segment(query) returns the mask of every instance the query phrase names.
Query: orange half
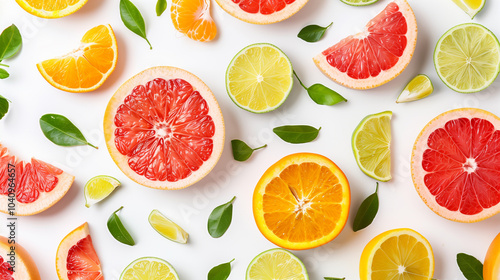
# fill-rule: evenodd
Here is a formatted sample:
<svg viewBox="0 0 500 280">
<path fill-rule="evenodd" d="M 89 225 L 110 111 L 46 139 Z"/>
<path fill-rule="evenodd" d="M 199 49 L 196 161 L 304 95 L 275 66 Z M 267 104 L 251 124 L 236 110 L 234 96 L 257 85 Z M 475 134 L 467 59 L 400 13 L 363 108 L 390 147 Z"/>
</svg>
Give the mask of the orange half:
<svg viewBox="0 0 500 280">
<path fill-rule="evenodd" d="M 217 33 L 217 29 L 215 23 L 210 14 L 210 0 L 173 0 L 171 8 L 171 17 L 175 28 L 182 33 L 194 40 L 204 42 L 213 40 Z"/>
<path fill-rule="evenodd" d="M 83 6 L 87 3 L 87 0 L 15 0 L 23 9 L 29 13 L 39 17 L 46 18 L 58 18 L 66 16 L 72 14 L 77 11 Z"/>
</svg>

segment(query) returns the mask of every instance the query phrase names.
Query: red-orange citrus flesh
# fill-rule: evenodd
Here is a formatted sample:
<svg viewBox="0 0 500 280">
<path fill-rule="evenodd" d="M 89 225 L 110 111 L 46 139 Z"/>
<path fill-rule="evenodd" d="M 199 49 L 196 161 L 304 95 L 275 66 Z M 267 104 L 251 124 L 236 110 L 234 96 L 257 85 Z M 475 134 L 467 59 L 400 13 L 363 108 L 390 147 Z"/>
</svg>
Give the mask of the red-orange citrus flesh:
<svg viewBox="0 0 500 280">
<path fill-rule="evenodd" d="M 40 275 L 37 267 L 35 263 L 29 254 L 22 246 L 18 244 L 9 244 L 9 240 L 12 242 L 12 240 L 6 238 L 7 237 L 0 236 L 0 280 L 41 280 Z M 15 267 L 11 266 L 11 261 L 15 261 Z M 15 246 L 14 250 L 11 248 Z"/>
<path fill-rule="evenodd" d="M 257 24 L 270 24 L 285 20 L 296 13 L 306 4 L 308 0 L 277 0 L 273 1 L 265 0 L 216 0 L 219 5 L 228 13 L 237 18 L 246 22 Z"/>
</svg>

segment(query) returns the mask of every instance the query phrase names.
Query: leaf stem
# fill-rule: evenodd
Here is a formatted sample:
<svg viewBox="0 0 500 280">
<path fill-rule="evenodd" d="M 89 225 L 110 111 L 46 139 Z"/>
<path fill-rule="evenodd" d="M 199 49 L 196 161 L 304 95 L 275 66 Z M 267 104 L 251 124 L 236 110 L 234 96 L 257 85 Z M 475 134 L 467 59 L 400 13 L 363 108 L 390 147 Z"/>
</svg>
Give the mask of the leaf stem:
<svg viewBox="0 0 500 280">
<path fill-rule="evenodd" d="M 235 261 L 235 258 L 234 258 L 228 263 L 233 263 L 231 262 Z"/>
<path fill-rule="evenodd" d="M 332 22 L 327 26 L 324 28 L 327 29 L 330 27 L 332 27 L 330 26 L 334 23 Z"/>
<path fill-rule="evenodd" d="M 229 203 L 233 203 L 233 202 L 236 198 L 236 196 L 234 196 L 229 202 Z M 233 260 L 234 260 L 234 259 L 233 258 Z"/>
<path fill-rule="evenodd" d="M 375 193 L 378 193 L 379 183 L 380 182 L 376 182 L 376 189 Z"/>
<path fill-rule="evenodd" d="M 294 69 L 293 72 L 293 73 L 301 85 L 304 89 L 308 90 L 308 89 L 302 82 L 296 73 Z"/>
<path fill-rule="evenodd" d="M 0 62 L 0 66 L 6 67 L 10 67 L 8 65 L 1 63 Z"/>
<path fill-rule="evenodd" d="M 115 214 L 124 208 L 122 205 L 121 207 L 114 212 L 112 213 Z"/>
<path fill-rule="evenodd" d="M 262 146 L 254 149 L 252 150 L 254 151 L 267 147 L 267 144 L 266 144 Z"/>
<path fill-rule="evenodd" d="M 152 50 L 152 46 L 148 39 L 146 37 L 145 39 L 149 45 L 150 46 L 150 50 Z"/>
<path fill-rule="evenodd" d="M 87 145 L 88 145 L 96 149 L 98 149 L 98 147 L 88 142 L 87 141 Z"/>
</svg>

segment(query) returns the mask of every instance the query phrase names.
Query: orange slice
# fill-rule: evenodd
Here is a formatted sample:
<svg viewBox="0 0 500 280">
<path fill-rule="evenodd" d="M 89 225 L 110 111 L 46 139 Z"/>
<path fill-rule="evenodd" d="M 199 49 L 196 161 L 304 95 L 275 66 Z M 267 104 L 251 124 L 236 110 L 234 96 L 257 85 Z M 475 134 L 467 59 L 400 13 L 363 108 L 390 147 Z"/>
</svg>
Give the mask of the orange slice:
<svg viewBox="0 0 500 280">
<path fill-rule="evenodd" d="M 87 0 L 15 0 L 23 9 L 29 13 L 39 17 L 46 18 L 58 18 L 66 16 L 72 14 L 78 10 L 87 3 Z"/>
<path fill-rule="evenodd" d="M 343 229 L 348 217 L 350 202 L 350 191 L 349 184 L 343 172 L 329 159 L 321 155 L 309 153 L 298 153 L 284 157 L 268 169 L 260 179 L 255 189 L 253 197 L 253 211 L 255 220 L 260 231 L 268 240 L 281 247 L 294 250 L 310 249 L 327 243 L 334 239 Z"/>
<path fill-rule="evenodd" d="M 171 17 L 175 28 L 180 32 L 186 35 L 190 38 L 194 40 L 203 42 L 213 40 L 217 33 L 217 29 L 215 23 L 210 14 L 210 0 L 173 0 L 171 8 Z"/>
<path fill-rule="evenodd" d="M 80 46 L 75 50 L 65 55 L 38 63 L 37 68 L 44 78 L 53 86 L 59 89 L 70 92 L 88 92 L 96 89 L 102 85 L 112 72 L 116 65 L 118 53 L 116 39 L 113 31 L 110 25 L 99 25 L 87 31 L 81 40 Z"/>
<path fill-rule="evenodd" d="M 495 280 L 500 279 L 500 232 L 492 242 L 488 250 L 484 261 L 483 276 L 484 280 Z"/>
</svg>

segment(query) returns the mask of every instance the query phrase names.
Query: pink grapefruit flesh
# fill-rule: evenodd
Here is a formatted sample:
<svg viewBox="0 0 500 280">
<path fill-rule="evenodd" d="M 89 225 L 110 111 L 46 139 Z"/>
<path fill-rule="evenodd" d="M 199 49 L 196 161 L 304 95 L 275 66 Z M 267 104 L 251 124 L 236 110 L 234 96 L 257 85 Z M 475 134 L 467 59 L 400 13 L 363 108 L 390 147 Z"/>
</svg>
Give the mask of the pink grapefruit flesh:
<svg viewBox="0 0 500 280">
<path fill-rule="evenodd" d="M 9 239 L 0 235 L 0 280 L 40 280 L 41 278 L 37 267 L 33 260 L 29 254 L 21 245 L 17 244 L 9 244 Z M 11 259 L 12 252 L 11 247 L 15 245 L 15 255 L 14 259 Z M 12 267 L 9 262 L 13 260 L 15 261 L 15 267 Z"/>
<path fill-rule="evenodd" d="M 275 23 L 286 19 L 298 12 L 307 2 L 309 0 L 276 0 L 272 1 L 266 0 L 216 0 L 219 5 L 227 12 L 237 18 L 246 22 L 257 24 L 266 24 Z"/>
</svg>

